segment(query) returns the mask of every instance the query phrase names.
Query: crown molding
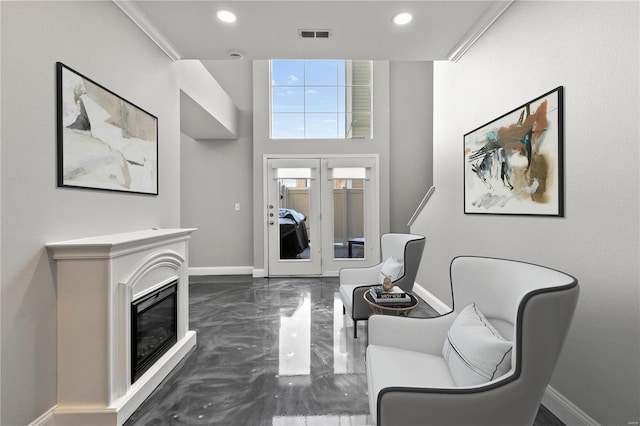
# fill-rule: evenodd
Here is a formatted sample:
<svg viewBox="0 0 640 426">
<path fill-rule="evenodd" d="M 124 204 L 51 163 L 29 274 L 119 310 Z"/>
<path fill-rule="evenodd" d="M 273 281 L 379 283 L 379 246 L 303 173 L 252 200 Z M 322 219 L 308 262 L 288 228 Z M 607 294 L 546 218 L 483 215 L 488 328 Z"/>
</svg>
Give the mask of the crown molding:
<svg viewBox="0 0 640 426">
<path fill-rule="evenodd" d="M 121 9 L 146 35 L 173 61 L 177 61 L 181 59 L 182 55 L 164 36 L 146 16 L 135 4 L 128 0 L 113 0 L 113 3 Z"/>
<path fill-rule="evenodd" d="M 515 0 L 505 0 L 503 1 L 495 1 L 476 22 L 458 43 L 449 53 L 447 56 L 448 61 L 457 62 L 493 24 L 506 10 Z"/>
</svg>

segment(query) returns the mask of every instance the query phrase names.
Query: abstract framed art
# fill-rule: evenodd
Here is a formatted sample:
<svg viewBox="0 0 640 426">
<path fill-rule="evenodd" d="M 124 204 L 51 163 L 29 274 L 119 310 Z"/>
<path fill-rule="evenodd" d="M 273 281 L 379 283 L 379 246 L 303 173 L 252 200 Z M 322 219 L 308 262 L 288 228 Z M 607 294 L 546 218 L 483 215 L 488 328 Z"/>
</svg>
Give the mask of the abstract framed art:
<svg viewBox="0 0 640 426">
<path fill-rule="evenodd" d="M 529 102 L 464 135 L 464 214 L 535 215 L 564 217 L 563 128 L 563 87 L 561 86 Z"/>
<path fill-rule="evenodd" d="M 56 66 L 57 88 L 57 187 L 81 188 L 158 195 L 158 122 L 157 117 L 140 108 L 85 76 L 58 62 Z"/>
</svg>

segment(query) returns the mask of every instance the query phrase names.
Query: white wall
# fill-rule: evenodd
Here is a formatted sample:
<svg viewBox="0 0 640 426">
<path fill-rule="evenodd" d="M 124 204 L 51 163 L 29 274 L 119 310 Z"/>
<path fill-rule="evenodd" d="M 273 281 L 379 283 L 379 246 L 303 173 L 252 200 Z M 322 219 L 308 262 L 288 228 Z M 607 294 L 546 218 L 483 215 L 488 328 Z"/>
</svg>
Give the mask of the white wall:
<svg viewBox="0 0 640 426">
<path fill-rule="evenodd" d="M 407 224 L 432 183 L 433 87 L 433 62 L 420 61 L 402 62 L 390 62 L 390 131 L 391 135 L 390 152 L 390 231 L 404 233 L 409 231 Z"/>
<path fill-rule="evenodd" d="M 209 70 L 204 66 L 200 60 L 180 60 L 176 64 L 181 92 L 181 113 L 180 117 L 181 131 L 195 139 L 238 139 L 238 109 L 226 92 L 212 76 Z"/>
<path fill-rule="evenodd" d="M 553 388 L 600 424 L 623 425 L 639 420 L 639 258 L 639 72 L 639 2 L 532 2 L 520 1 L 514 3 L 498 21 L 458 63 L 436 63 L 434 70 L 434 194 L 411 231 L 427 235 L 427 244 L 418 279 L 419 283 L 446 303 L 450 303 L 448 265 L 452 257 L 463 253 L 520 259 L 560 269 L 577 277 L 582 288 L 576 314 L 564 350 L 551 382 Z M 483 216 L 463 214 L 463 134 L 560 85 L 565 86 L 565 218 Z"/>
<path fill-rule="evenodd" d="M 28 424 L 56 404 L 56 303 L 55 266 L 43 245 L 48 242 L 157 227 L 176 227 L 180 225 L 179 162 L 179 92 L 171 61 L 111 2 L 1 2 L 1 91 L 2 113 L 1 203 L 2 207 L 1 242 L 1 318 L 2 426 L 18 426 Z M 159 196 L 149 196 L 97 191 L 56 188 L 56 61 L 62 62 L 158 117 L 159 123 Z"/>
<path fill-rule="evenodd" d="M 196 140 L 182 134 L 181 153 L 181 191 L 182 207 L 181 214 L 182 226 L 199 228 L 193 235 L 190 244 L 190 268 L 249 267 L 253 265 L 253 202 L 252 181 L 253 177 L 252 144 L 253 130 L 252 65 L 251 61 L 228 60 L 224 61 L 202 61 L 205 67 L 225 90 L 239 110 L 239 138 L 234 140 Z M 235 203 L 240 203 L 240 211 L 235 211 Z"/>
</svg>

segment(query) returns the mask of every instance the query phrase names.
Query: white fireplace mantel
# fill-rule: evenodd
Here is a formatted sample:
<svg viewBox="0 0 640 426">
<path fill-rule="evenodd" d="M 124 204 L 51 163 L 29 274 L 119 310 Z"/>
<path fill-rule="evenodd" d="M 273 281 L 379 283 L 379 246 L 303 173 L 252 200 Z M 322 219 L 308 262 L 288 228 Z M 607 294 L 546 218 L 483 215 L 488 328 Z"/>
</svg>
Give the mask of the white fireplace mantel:
<svg viewBox="0 0 640 426">
<path fill-rule="evenodd" d="M 58 368 L 57 405 L 53 413 L 55 423 L 67 426 L 121 426 L 196 343 L 196 332 L 188 330 L 188 241 L 194 228 L 182 229 L 155 229 L 46 244 L 56 262 L 58 313 Z M 177 342 L 132 385 L 131 378 L 131 303 L 164 283 L 178 279 L 177 300 Z"/>
</svg>

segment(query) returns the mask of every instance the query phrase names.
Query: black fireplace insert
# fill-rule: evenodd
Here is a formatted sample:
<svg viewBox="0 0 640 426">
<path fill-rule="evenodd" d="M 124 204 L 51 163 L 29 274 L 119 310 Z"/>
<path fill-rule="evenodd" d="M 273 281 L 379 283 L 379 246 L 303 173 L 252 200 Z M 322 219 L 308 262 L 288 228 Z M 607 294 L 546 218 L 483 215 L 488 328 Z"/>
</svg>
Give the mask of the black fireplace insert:
<svg viewBox="0 0 640 426">
<path fill-rule="evenodd" d="M 136 300 L 131 305 L 131 383 L 135 382 L 146 371 L 172 346 L 177 343 L 177 279 L 152 293 Z"/>
</svg>

